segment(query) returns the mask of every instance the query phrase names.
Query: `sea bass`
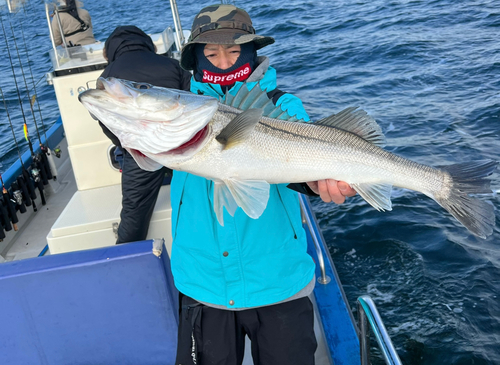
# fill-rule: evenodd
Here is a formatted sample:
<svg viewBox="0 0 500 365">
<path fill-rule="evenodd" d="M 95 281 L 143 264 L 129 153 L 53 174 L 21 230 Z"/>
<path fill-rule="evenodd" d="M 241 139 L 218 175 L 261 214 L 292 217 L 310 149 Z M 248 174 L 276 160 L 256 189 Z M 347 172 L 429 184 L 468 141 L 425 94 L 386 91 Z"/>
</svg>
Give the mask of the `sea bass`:
<svg viewBox="0 0 500 365">
<path fill-rule="evenodd" d="M 214 181 L 214 209 L 219 223 L 223 224 L 223 208 L 233 215 L 239 206 L 252 218 L 258 218 L 265 209 L 269 196 L 270 184 L 297 183 L 331 178 L 347 182 L 358 194 L 379 211 L 391 210 L 391 189 L 395 186 L 420 192 L 435 200 L 475 235 L 484 238 L 492 234 L 495 221 L 493 205 L 470 195 L 475 194 L 491 193 L 489 176 L 495 171 L 498 161 L 483 160 L 438 167 L 423 165 L 388 152 L 382 148 L 385 138 L 378 124 L 364 111 L 355 107 L 347 108 L 339 113 L 312 123 L 304 123 L 276 107 L 258 85 L 249 91 L 244 85 L 236 95 L 226 94 L 224 102 L 211 97 L 112 78 L 105 79 L 99 78 L 96 89 L 86 90 L 78 97 L 83 105 L 115 134 L 142 169 L 153 171 L 165 166 L 175 170 L 185 171 Z"/>
</svg>

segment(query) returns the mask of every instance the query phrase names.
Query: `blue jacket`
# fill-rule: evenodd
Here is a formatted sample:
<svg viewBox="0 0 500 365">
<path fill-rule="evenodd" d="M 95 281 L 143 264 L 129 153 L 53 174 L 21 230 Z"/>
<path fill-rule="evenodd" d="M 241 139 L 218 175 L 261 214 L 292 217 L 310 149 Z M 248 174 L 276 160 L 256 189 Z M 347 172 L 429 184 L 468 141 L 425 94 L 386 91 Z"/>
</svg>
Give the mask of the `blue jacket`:
<svg viewBox="0 0 500 365">
<path fill-rule="evenodd" d="M 213 184 L 210 180 L 184 172 L 175 171 L 171 185 L 172 221 L 172 235 L 173 239 L 171 261 L 175 284 L 179 291 L 199 301 L 225 306 L 229 308 L 244 308 L 268 305 L 287 299 L 300 291 L 313 279 L 315 267 L 313 260 L 306 252 L 307 246 L 305 233 L 302 227 L 300 209 L 297 193 L 287 188 L 285 184 L 271 185 L 269 201 L 265 211 L 259 219 L 249 218 L 239 207 L 233 218 L 224 210 L 224 226 L 219 225 L 213 207 Z M 292 115 L 309 119 L 300 100 L 292 95 L 285 94 L 275 103 Z M 201 83 L 191 79 L 191 92 L 219 97 L 223 95 L 219 85 Z M 259 81 L 263 89 L 270 91 L 276 89 L 276 71 L 270 67 L 263 71 Z M 229 92 L 235 93 L 244 84 L 239 81 Z M 255 84 L 248 81 L 252 78 L 246 80 L 250 88 Z"/>
</svg>

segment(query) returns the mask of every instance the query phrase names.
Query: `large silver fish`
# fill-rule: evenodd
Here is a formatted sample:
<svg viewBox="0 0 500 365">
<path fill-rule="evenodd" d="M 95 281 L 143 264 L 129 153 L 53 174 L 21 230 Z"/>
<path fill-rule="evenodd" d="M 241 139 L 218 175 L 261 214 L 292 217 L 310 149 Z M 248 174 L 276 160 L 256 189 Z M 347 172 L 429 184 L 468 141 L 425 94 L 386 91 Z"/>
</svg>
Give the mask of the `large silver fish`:
<svg viewBox="0 0 500 365">
<path fill-rule="evenodd" d="M 305 182 L 331 178 L 349 183 L 367 202 L 380 211 L 391 210 L 391 188 L 395 186 L 418 191 L 435 200 L 475 235 L 484 238 L 492 234 L 495 218 L 493 205 L 470 195 L 491 193 L 489 176 L 495 171 L 498 162 L 489 160 L 477 161 L 435 168 L 417 163 L 393 154 L 383 149 L 384 137 L 378 124 L 362 110 L 350 107 L 337 114 L 312 123 L 302 123 L 274 106 L 265 93 L 257 87 L 249 91 L 243 86 L 236 96 L 226 94 L 226 104 L 210 97 L 111 78 L 98 80 L 98 87 L 80 94 L 80 100 L 86 108 L 112 131 L 143 169 L 154 170 L 164 166 L 202 176 L 214 181 L 214 207 L 218 220 L 222 225 L 223 207 L 232 215 L 239 205 L 249 217 L 258 218 L 266 207 L 269 195 L 269 184 Z"/>
</svg>

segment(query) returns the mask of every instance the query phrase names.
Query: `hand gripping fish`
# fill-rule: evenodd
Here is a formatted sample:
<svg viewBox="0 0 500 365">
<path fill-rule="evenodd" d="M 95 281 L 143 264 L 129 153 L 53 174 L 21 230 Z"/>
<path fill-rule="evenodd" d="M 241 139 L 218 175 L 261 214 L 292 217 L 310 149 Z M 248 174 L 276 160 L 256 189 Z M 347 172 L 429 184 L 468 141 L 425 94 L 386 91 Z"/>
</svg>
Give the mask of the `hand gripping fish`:
<svg viewBox="0 0 500 365">
<path fill-rule="evenodd" d="M 436 168 L 413 162 L 382 149 L 385 139 L 378 124 L 362 110 L 352 107 L 313 123 L 303 123 L 272 104 L 266 93 L 257 86 L 250 91 L 244 85 L 236 95 L 227 94 L 224 101 L 191 93 L 111 78 L 101 79 L 97 82 L 97 89 L 86 90 L 78 97 L 84 106 L 113 132 L 142 169 L 153 171 L 165 166 L 175 170 L 185 171 L 214 181 L 214 207 L 219 223 L 223 225 L 223 208 L 233 216 L 239 205 L 250 218 L 258 218 L 265 209 L 269 196 L 269 184 L 297 183 L 331 178 L 347 182 L 370 204 L 379 211 L 391 210 L 391 188 L 395 186 L 420 192 L 435 200 L 475 235 L 484 238 L 492 234 L 495 221 L 493 205 L 470 195 L 491 193 L 489 176 L 495 171 L 498 162 L 490 160 L 475 161 Z"/>
</svg>

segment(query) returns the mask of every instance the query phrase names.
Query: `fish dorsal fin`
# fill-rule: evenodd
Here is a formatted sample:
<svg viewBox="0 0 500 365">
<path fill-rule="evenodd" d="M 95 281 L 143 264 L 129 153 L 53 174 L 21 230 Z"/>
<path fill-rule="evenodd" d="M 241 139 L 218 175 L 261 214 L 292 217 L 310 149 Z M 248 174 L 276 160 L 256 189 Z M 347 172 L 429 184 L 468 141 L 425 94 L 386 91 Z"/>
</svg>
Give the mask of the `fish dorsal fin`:
<svg viewBox="0 0 500 365">
<path fill-rule="evenodd" d="M 244 141 L 252 132 L 262 116 L 262 109 L 250 109 L 240 113 L 232 120 L 229 123 L 220 133 L 216 138 L 218 142 L 224 145 L 224 149 L 230 148 Z"/>
<path fill-rule="evenodd" d="M 370 184 L 362 183 L 360 184 L 351 184 L 352 188 L 356 190 L 360 195 L 360 196 L 377 210 L 380 211 L 391 211 L 392 209 L 391 197 L 392 185 L 380 183 L 381 184 Z"/>
<path fill-rule="evenodd" d="M 234 95 L 227 91 L 224 98 L 219 100 L 221 104 L 227 105 L 241 110 L 256 109 L 263 109 L 262 116 L 283 120 L 305 122 L 303 119 L 298 119 L 295 117 L 288 114 L 288 112 L 282 110 L 280 106 L 276 106 L 269 97 L 267 92 L 261 88 L 259 83 L 257 83 L 249 90 L 246 84 L 241 86 L 237 93 Z"/>
<path fill-rule="evenodd" d="M 349 107 L 338 113 L 315 122 L 314 124 L 337 128 L 354 134 L 380 147 L 385 146 L 385 137 L 380 127 L 372 117 L 368 115 L 365 111 L 356 107 Z"/>
<path fill-rule="evenodd" d="M 223 218 L 223 208 L 225 207 L 229 214 L 233 217 L 238 205 L 251 218 L 256 219 L 261 216 L 267 205 L 269 197 L 270 184 L 265 181 L 255 180 L 240 180 L 231 178 L 220 182 L 215 182 L 214 187 L 214 209 L 216 213 L 217 219 L 221 225 L 224 225 Z"/>
</svg>

